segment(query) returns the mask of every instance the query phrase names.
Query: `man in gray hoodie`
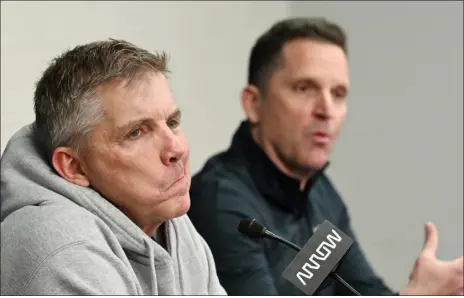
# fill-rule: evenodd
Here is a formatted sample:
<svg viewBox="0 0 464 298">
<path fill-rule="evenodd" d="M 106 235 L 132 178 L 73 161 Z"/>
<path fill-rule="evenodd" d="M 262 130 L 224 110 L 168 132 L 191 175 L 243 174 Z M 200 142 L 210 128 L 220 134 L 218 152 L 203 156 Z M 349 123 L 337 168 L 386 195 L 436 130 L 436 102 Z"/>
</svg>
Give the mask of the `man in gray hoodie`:
<svg viewBox="0 0 464 298">
<path fill-rule="evenodd" d="M 166 76 L 168 72 L 165 54 L 152 54 L 125 41 L 109 40 L 79 46 L 65 53 L 54 60 L 38 82 L 34 96 L 35 122 L 19 130 L 10 140 L 1 159 L 1 295 L 226 295 L 225 291 L 219 283 L 210 249 L 185 215 L 190 206 L 189 190 L 190 180 L 188 143 L 180 127 L 180 110 L 176 107 Z"/>
</svg>

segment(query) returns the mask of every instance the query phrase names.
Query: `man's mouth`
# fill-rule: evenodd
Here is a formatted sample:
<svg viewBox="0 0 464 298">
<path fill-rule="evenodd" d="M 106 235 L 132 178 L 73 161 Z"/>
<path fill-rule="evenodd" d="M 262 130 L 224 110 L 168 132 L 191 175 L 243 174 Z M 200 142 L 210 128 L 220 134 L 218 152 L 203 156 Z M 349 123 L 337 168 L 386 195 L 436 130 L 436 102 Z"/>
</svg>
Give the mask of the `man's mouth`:
<svg viewBox="0 0 464 298">
<path fill-rule="evenodd" d="M 187 173 L 186 173 L 185 169 L 179 166 L 181 175 L 168 186 L 164 191 L 166 191 L 174 187 L 178 184 L 182 183 L 187 177 Z"/>
<path fill-rule="evenodd" d="M 171 186 L 174 185 L 184 179 L 186 175 L 185 172 L 184 172 L 182 176 L 173 182 Z"/>
<path fill-rule="evenodd" d="M 320 131 L 316 131 L 311 134 L 311 138 L 313 142 L 320 144 L 327 144 L 330 140 L 330 135 L 327 133 Z"/>
</svg>

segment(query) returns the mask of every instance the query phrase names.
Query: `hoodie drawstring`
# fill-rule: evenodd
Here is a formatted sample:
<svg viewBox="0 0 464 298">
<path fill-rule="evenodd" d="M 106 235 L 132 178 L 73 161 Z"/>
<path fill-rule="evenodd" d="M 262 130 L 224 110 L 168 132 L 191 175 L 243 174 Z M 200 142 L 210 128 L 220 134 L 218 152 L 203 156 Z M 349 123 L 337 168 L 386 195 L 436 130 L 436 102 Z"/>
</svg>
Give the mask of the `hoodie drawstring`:
<svg viewBox="0 0 464 298">
<path fill-rule="evenodd" d="M 147 239 L 144 239 L 145 246 L 147 247 L 148 251 L 150 267 L 149 269 L 150 273 L 151 283 L 151 291 L 152 295 L 158 295 L 158 291 L 156 278 L 155 271 L 155 267 L 154 262 L 155 264 L 155 259 L 153 249 L 152 249 L 150 244 Z"/>
</svg>

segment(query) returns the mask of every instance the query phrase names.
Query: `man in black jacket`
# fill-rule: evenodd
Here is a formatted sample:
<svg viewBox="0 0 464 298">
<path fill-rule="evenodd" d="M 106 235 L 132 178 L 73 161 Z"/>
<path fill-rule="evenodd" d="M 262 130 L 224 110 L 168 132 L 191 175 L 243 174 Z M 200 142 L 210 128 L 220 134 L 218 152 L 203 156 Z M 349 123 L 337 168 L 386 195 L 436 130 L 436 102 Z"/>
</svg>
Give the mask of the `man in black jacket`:
<svg viewBox="0 0 464 298">
<path fill-rule="evenodd" d="M 303 295 L 301 291 L 283 278 L 282 273 L 297 253 L 272 240 L 256 241 L 249 239 L 236 230 L 240 220 L 247 217 L 255 218 L 274 232 L 302 247 L 311 236 L 316 226 L 327 219 L 356 241 L 340 265 L 338 273 L 363 295 L 392 295 L 393 293 L 373 271 L 358 243 L 351 227 L 349 215 L 346 207 L 324 172 L 335 141 L 346 115 L 346 99 L 349 88 L 349 76 L 345 34 L 339 26 L 324 19 L 308 19 L 298 18 L 280 21 L 259 38 L 252 50 L 249 65 L 248 86 L 242 91 L 242 103 L 247 116 L 238 129 L 228 150 L 210 158 L 202 170 L 192 180 L 191 194 L 192 204 L 189 215 L 197 229 L 209 244 L 214 256 L 220 281 L 229 295 Z M 427 237 L 424 249 L 418 259 L 409 284 L 401 293 L 423 295 L 429 294 L 442 295 L 461 293 L 462 289 L 462 258 L 449 262 L 441 262 L 435 258 L 437 231 L 430 223 L 426 227 Z M 333 282 L 327 284 L 317 293 L 321 295 L 351 295 L 341 286 Z"/>
</svg>

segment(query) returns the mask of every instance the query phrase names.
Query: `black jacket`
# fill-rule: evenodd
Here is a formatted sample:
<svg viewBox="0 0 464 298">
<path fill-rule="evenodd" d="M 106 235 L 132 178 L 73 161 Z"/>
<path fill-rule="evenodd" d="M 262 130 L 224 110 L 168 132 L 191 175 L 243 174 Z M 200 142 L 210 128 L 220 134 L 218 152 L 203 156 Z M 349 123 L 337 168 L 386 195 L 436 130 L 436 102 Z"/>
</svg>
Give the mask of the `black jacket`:
<svg viewBox="0 0 464 298">
<path fill-rule="evenodd" d="M 351 248 L 336 272 L 363 295 L 389 295 L 393 294 L 375 274 L 358 244 L 351 228 L 349 215 L 345 206 L 323 170 L 313 176 L 304 191 L 299 191 L 299 182 L 281 173 L 268 158 L 262 149 L 252 139 L 248 122 L 243 122 L 235 134 L 230 148 L 226 151 L 216 155 L 209 159 L 202 170 L 193 177 L 190 191 L 192 203 L 188 214 L 196 228 L 209 244 L 214 257 L 220 282 L 229 295 L 305 295 L 300 290 L 282 277 L 282 273 L 296 255 L 295 251 L 277 242 L 268 239 L 257 241 L 246 237 L 236 230 L 240 220 L 247 217 L 255 218 L 275 233 L 302 247 L 312 235 L 314 227 L 326 219 L 356 241 Z M 329 282 L 326 287 L 316 293 L 320 295 L 351 295 L 336 282 Z"/>
</svg>

